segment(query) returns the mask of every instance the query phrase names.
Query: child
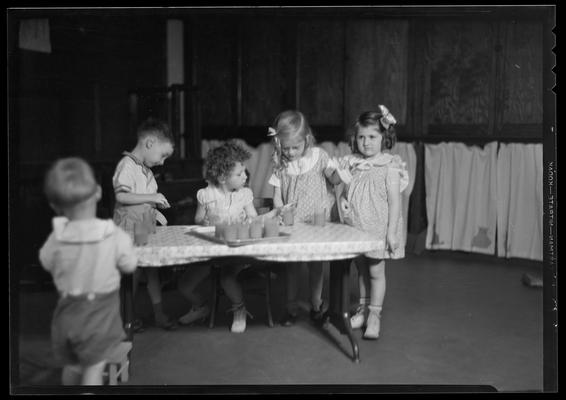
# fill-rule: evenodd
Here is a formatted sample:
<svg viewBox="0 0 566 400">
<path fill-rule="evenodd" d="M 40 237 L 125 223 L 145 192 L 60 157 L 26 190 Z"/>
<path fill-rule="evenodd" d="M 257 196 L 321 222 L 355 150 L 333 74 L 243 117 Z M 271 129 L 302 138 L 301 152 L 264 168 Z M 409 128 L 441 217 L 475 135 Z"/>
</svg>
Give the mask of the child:
<svg viewBox="0 0 566 400">
<path fill-rule="evenodd" d="M 330 211 L 335 202 L 326 178 L 332 176 L 334 170 L 329 163 L 330 159 L 324 150 L 315 146 L 315 140 L 307 120 L 301 112 L 294 110 L 287 110 L 277 116 L 272 127 L 269 128 L 269 136 L 272 136 L 275 149 L 274 158 L 274 172 L 268 182 L 274 186 L 273 202 L 276 209 L 286 205 L 295 204 L 295 222 L 305 222 L 311 220 L 316 209 L 326 208 L 326 219 L 330 220 Z M 322 262 L 314 262 L 309 265 L 310 300 L 312 308 L 310 312 L 311 319 L 318 323 L 322 323 L 323 311 L 322 291 L 323 287 L 323 271 Z M 295 323 L 298 313 L 297 295 L 298 263 L 292 263 L 286 267 L 287 284 L 286 282 L 287 312 L 281 322 L 282 326 L 291 326 Z"/>
<path fill-rule="evenodd" d="M 113 186 L 115 191 L 116 201 L 114 212 L 114 222 L 125 230 L 133 235 L 135 222 L 142 222 L 144 216 L 148 213 L 164 226 L 167 222 L 165 218 L 155 207 L 164 209 L 170 207 L 166 198 L 160 193 L 154 176 L 150 168 L 161 165 L 173 153 L 174 147 L 168 126 L 164 123 L 150 118 L 141 124 L 137 131 L 137 144 L 131 152 L 123 152 L 124 156 L 117 165 L 113 178 Z M 143 268 L 147 278 L 147 286 L 153 309 L 156 326 L 168 330 L 175 329 L 175 323 L 163 312 L 161 287 L 158 268 Z M 133 289 L 135 297 L 141 270 L 134 275 Z M 134 330 L 141 331 L 142 327 L 141 321 L 137 320 L 134 324 Z"/>
<path fill-rule="evenodd" d="M 53 230 L 39 252 L 39 258 L 43 267 L 52 274 L 55 285 L 59 293 L 59 299 L 53 315 L 51 330 L 53 350 L 56 358 L 64 363 L 62 381 L 64 385 L 102 385 L 105 360 L 117 345 L 126 338 L 120 313 L 120 272 L 131 273 L 136 269 L 137 260 L 131 238 L 110 220 L 96 219 L 96 206 L 101 197 L 101 187 L 96 183 L 91 167 L 81 158 L 65 158 L 57 161 L 47 172 L 45 182 L 45 193 L 50 205 L 59 216 L 53 219 Z"/>
<path fill-rule="evenodd" d="M 221 146 L 209 151 L 205 163 L 205 177 L 209 185 L 197 192 L 197 199 L 198 203 L 195 218 L 195 224 L 214 225 L 215 221 L 229 219 L 233 222 L 240 221 L 258 216 L 253 204 L 253 191 L 245 185 L 247 177 L 244 162 L 250 158 L 251 154 L 233 141 L 229 141 Z M 211 269 L 207 266 L 189 266 L 179 281 L 178 290 L 192 303 L 192 309 L 186 314 L 180 317 L 178 322 L 183 325 L 187 325 L 199 319 L 203 319 L 210 313 L 210 309 L 202 298 L 194 292 L 196 287 L 209 273 Z M 221 269 L 221 284 L 227 296 L 232 303 L 233 319 L 231 331 L 235 333 L 245 332 L 247 313 L 244 303 L 241 285 L 237 282 L 237 275 L 246 266 L 240 265 L 224 265 Z"/>
<path fill-rule="evenodd" d="M 363 337 L 367 339 L 378 339 L 380 330 L 380 318 L 386 285 L 385 278 L 385 258 L 398 259 L 404 257 L 404 235 L 400 194 L 408 184 L 408 174 L 403 163 L 399 157 L 383 152 L 392 148 L 396 139 L 394 127 L 396 120 L 384 105 L 379 105 L 379 111 L 362 113 L 358 118 L 349 142 L 353 153 L 342 158 L 333 178 L 338 176 L 345 185 L 343 194 L 340 198 L 340 212 L 345 223 L 370 233 L 379 239 L 383 246 L 376 251 L 368 253 L 356 260 L 359 276 L 360 305 L 351 319 L 352 329 L 358 329 L 366 325 Z"/>
</svg>

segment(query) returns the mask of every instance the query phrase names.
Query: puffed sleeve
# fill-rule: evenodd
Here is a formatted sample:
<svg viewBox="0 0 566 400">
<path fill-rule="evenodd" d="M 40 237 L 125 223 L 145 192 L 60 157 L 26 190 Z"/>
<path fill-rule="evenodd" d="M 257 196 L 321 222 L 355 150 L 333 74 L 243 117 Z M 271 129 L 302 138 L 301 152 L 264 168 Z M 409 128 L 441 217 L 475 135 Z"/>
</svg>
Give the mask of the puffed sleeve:
<svg viewBox="0 0 566 400">
<path fill-rule="evenodd" d="M 119 270 L 125 273 L 130 273 L 134 271 L 137 267 L 138 258 L 135 253 L 133 244 L 132 239 L 127 233 L 120 228 L 116 226 L 116 230 L 117 260 L 117 266 Z"/>
<path fill-rule="evenodd" d="M 272 186 L 279 187 L 281 186 L 281 183 L 280 179 L 279 174 L 278 172 L 274 172 L 271 176 L 268 181 L 268 183 L 272 185 Z"/>
<path fill-rule="evenodd" d="M 242 193 L 242 203 L 244 206 L 249 204 L 252 203 L 253 203 L 254 198 L 253 191 L 249 188 L 245 187 L 247 188 L 243 188 Z"/>
<path fill-rule="evenodd" d="M 44 244 L 41 248 L 39 252 L 39 259 L 42 266 L 45 270 L 50 271 L 53 269 L 55 256 L 56 246 L 56 242 L 54 233 L 52 232 Z"/>
<path fill-rule="evenodd" d="M 197 192 L 197 196 L 196 196 L 198 203 L 202 205 L 203 206 L 209 202 L 210 200 L 209 195 L 208 197 L 208 192 L 205 187 L 204 189 L 199 189 Z"/>
<path fill-rule="evenodd" d="M 401 193 L 408 187 L 409 181 L 409 175 L 407 170 L 406 165 L 398 155 L 394 155 L 389 165 L 388 164 L 387 183 L 390 184 L 395 184 L 399 185 L 400 191 Z"/>
<path fill-rule="evenodd" d="M 118 164 L 112 179 L 114 191 L 116 193 L 124 192 L 128 193 L 133 191 L 135 187 L 135 182 L 134 173 L 132 170 L 130 163 L 128 163 L 126 158 L 123 158 Z"/>
</svg>

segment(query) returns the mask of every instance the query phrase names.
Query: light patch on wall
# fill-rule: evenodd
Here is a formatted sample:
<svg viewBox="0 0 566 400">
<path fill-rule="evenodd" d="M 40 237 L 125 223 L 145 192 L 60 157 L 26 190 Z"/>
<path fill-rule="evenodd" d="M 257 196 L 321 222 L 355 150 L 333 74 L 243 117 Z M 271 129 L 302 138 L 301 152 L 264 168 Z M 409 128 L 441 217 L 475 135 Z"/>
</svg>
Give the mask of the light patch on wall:
<svg viewBox="0 0 566 400">
<path fill-rule="evenodd" d="M 22 49 L 47 53 L 51 53 L 51 48 L 49 24 L 49 19 L 25 19 L 20 21 L 19 30 L 19 47 Z"/>
</svg>

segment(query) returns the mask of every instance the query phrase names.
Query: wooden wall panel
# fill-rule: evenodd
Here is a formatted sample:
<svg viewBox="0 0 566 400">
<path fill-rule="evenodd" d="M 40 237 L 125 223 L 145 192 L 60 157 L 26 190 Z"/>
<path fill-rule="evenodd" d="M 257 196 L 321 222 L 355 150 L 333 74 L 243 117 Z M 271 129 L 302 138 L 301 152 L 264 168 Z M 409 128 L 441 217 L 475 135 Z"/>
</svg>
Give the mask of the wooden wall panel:
<svg viewBox="0 0 566 400">
<path fill-rule="evenodd" d="M 359 114 L 364 111 L 377 109 L 378 104 L 385 104 L 401 125 L 406 122 L 407 99 L 407 64 L 408 42 L 408 20 L 387 20 L 359 19 L 361 20 L 347 20 L 346 31 L 345 99 L 345 126 L 351 126 Z"/>
<path fill-rule="evenodd" d="M 236 121 L 235 98 L 236 82 L 235 53 L 237 49 L 237 21 L 232 19 L 208 17 L 195 20 L 195 27 L 193 31 L 196 35 L 196 54 L 197 84 L 200 88 L 201 114 L 202 125 L 217 126 L 234 125 Z M 191 62 L 187 58 L 184 62 Z"/>
<path fill-rule="evenodd" d="M 269 19 L 265 20 L 254 19 L 242 22 L 242 124 L 252 126 L 268 126 L 281 111 L 294 105 L 288 102 L 288 85 L 286 73 L 287 55 L 293 51 L 286 47 L 285 29 L 289 29 L 288 25 L 276 20 Z"/>
<path fill-rule="evenodd" d="M 504 82 L 504 95 L 503 124 L 542 124 L 542 78 L 543 74 L 542 67 L 543 52 L 542 43 L 542 23 L 538 22 L 517 21 L 501 22 L 502 30 L 501 42 L 503 46 L 501 52 Z"/>
<path fill-rule="evenodd" d="M 490 113 L 490 94 L 492 89 L 490 79 L 492 72 L 494 31 L 490 22 L 474 22 L 462 21 L 460 22 L 438 22 L 430 24 L 427 36 L 427 60 L 430 65 L 430 94 L 428 100 L 428 122 L 435 125 L 446 124 L 458 124 L 469 125 L 488 124 Z"/>
<path fill-rule="evenodd" d="M 298 78 L 299 82 L 299 102 L 298 107 L 306 116 L 312 125 L 335 126 L 343 126 L 344 74 L 344 25 L 342 21 L 331 20 L 327 21 L 316 20 L 314 21 L 303 21 L 298 24 L 299 68 Z"/>
</svg>

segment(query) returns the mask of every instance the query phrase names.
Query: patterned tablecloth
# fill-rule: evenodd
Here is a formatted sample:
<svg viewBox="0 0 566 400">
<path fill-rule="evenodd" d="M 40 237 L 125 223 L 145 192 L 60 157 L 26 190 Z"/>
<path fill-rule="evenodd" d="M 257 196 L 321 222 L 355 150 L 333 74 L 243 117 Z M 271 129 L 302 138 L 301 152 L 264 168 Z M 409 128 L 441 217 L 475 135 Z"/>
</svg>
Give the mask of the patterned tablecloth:
<svg viewBox="0 0 566 400">
<path fill-rule="evenodd" d="M 255 258 L 259 260 L 284 262 L 299 261 L 323 261 L 353 258 L 361 254 L 380 248 L 384 243 L 361 231 L 346 225 L 334 223 L 328 223 L 323 227 L 304 224 L 299 224 L 289 227 L 281 227 L 281 232 L 290 234 L 289 238 L 284 241 L 257 243 L 236 247 L 232 247 L 195 236 L 189 232 L 196 226 L 175 226 L 157 227 L 157 232 L 149 236 L 147 246 L 136 247 L 139 266 L 150 266 L 154 267 L 176 265 L 204 261 L 217 257 L 234 256 L 243 256 Z"/>
</svg>

